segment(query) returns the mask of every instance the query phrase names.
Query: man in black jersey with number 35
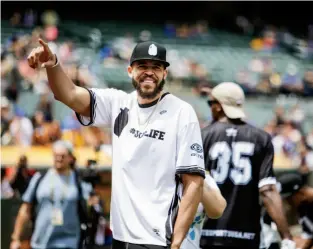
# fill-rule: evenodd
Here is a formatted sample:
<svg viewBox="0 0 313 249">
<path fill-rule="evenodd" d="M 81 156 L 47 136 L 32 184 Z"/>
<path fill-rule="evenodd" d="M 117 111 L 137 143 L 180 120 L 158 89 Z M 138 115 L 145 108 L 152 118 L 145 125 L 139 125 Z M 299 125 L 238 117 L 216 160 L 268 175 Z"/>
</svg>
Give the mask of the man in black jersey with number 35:
<svg viewBox="0 0 313 249">
<path fill-rule="evenodd" d="M 206 169 L 210 171 L 228 204 L 221 218 L 215 220 L 209 219 L 204 223 L 200 245 L 201 249 L 259 249 L 260 239 L 260 198 L 273 220 L 277 226 L 282 238 L 281 248 L 288 249 L 295 249 L 295 243 L 293 242 L 283 210 L 281 197 L 276 188 L 276 180 L 273 173 L 273 163 L 274 151 L 270 135 L 264 131 L 244 122 L 245 114 L 243 110 L 243 106 L 245 98 L 243 91 L 237 84 L 230 82 L 225 82 L 220 84 L 212 89 L 208 103 L 211 109 L 214 122 L 203 129 L 202 134 Z"/>
</svg>

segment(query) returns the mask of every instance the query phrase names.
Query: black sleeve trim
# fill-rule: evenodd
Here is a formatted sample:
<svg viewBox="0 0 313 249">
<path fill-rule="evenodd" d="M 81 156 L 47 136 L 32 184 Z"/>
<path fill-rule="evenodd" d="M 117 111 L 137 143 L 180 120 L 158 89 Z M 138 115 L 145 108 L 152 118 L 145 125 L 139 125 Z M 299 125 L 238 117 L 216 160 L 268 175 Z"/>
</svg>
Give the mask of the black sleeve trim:
<svg viewBox="0 0 313 249">
<path fill-rule="evenodd" d="M 95 111 L 97 106 L 96 97 L 95 93 L 92 91 L 86 88 L 85 89 L 89 92 L 90 96 L 90 119 L 89 123 L 85 124 L 82 117 L 84 117 L 83 116 L 75 112 L 77 118 L 81 125 L 85 126 L 89 126 L 93 124 L 96 117 L 96 111 Z"/>
<path fill-rule="evenodd" d="M 205 171 L 203 169 L 195 168 L 190 168 L 188 169 L 178 169 L 176 170 L 176 174 L 187 174 L 198 175 L 204 178 L 205 178 Z"/>
</svg>

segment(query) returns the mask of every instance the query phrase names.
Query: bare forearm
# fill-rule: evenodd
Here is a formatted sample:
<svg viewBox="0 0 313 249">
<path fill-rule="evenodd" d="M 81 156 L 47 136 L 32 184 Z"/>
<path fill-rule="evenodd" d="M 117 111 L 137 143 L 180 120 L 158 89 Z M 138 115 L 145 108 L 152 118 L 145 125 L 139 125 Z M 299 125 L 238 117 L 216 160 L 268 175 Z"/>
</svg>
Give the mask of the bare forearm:
<svg viewBox="0 0 313 249">
<path fill-rule="evenodd" d="M 179 248 L 186 235 L 191 224 L 195 216 L 197 209 L 202 197 L 203 183 L 197 182 L 192 182 L 184 187 L 184 191 L 180 206 L 179 205 L 179 210 L 174 229 L 172 243 L 172 248 Z"/>
<path fill-rule="evenodd" d="M 313 247 L 313 243 L 312 239 L 304 239 L 306 240 L 301 240 L 301 244 L 299 241 L 297 244 L 297 249 L 311 249 Z"/>
<path fill-rule="evenodd" d="M 282 238 L 291 239 L 292 237 L 289 228 L 288 223 L 284 214 L 283 206 L 281 197 L 280 196 L 276 189 L 274 191 L 273 187 L 272 189 L 265 191 L 261 194 L 263 201 L 265 207 L 268 213 L 275 223 Z"/>
<path fill-rule="evenodd" d="M 50 68 L 46 68 L 47 75 L 49 83 L 49 85 L 56 99 L 62 102 L 68 106 L 71 102 L 71 93 L 75 90 L 75 86 L 73 82 L 64 71 L 61 65 L 59 63 L 57 66 Z"/>
<path fill-rule="evenodd" d="M 12 239 L 19 240 L 23 230 L 23 228 L 28 221 L 29 223 L 30 218 L 30 214 L 27 207 L 23 206 L 25 207 L 22 206 L 19 211 L 18 215 L 15 222 L 14 230 L 12 234 Z"/>
<path fill-rule="evenodd" d="M 220 189 L 215 189 L 211 187 L 205 182 L 204 183 L 203 188 L 202 203 L 204 207 L 206 213 L 209 218 L 216 219 L 222 216 L 227 204 L 226 201 L 219 190 Z"/>
<path fill-rule="evenodd" d="M 76 86 L 73 82 L 64 71 L 61 65 L 58 64 L 57 66 L 51 68 L 47 68 L 47 74 L 50 87 L 54 95 L 55 99 L 63 103 L 72 109 L 76 112 L 86 116 L 90 116 L 89 110 L 90 100 L 90 96 L 88 91 L 84 88 Z"/>
</svg>

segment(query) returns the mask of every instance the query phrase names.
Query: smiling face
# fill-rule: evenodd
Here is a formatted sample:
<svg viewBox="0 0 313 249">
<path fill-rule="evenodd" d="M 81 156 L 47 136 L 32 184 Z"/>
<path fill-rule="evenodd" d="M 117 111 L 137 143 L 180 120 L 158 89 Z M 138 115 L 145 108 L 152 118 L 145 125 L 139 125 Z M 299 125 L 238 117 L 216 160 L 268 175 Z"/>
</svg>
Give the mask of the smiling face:
<svg viewBox="0 0 313 249">
<path fill-rule="evenodd" d="M 68 169 L 72 159 L 70 154 L 68 150 L 65 147 L 61 146 L 56 146 L 53 150 L 54 164 L 54 168 L 58 171 L 63 171 L 67 169 Z"/>
<path fill-rule="evenodd" d="M 167 74 L 167 70 L 163 64 L 159 62 L 151 60 L 142 60 L 138 61 L 135 61 L 132 65 L 128 67 L 128 74 L 132 79 L 132 83 L 134 87 L 137 91 L 139 96 L 144 99 L 151 99 L 151 100 L 155 99 L 158 95 L 163 89 L 165 81 Z"/>
</svg>

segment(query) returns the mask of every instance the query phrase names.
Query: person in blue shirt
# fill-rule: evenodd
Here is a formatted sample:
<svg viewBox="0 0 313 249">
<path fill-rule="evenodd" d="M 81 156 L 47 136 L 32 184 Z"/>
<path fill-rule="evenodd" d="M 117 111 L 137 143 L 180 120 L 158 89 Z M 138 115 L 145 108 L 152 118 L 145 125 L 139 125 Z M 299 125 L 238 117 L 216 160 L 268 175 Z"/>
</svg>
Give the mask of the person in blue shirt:
<svg viewBox="0 0 313 249">
<path fill-rule="evenodd" d="M 64 141 L 57 141 L 53 146 L 53 151 L 54 165 L 43 176 L 38 172 L 34 175 L 27 189 L 22 198 L 23 202 L 21 206 L 16 220 L 11 242 L 10 249 L 16 249 L 20 248 L 20 240 L 24 225 L 32 219 L 33 210 L 35 211 L 34 222 L 34 229 L 31 240 L 31 245 L 32 249 L 78 249 L 80 234 L 80 223 L 78 209 L 79 193 L 75 176 L 75 172 L 71 169 L 70 165 L 72 158 L 72 149 L 71 145 Z M 87 201 L 92 191 L 91 185 L 80 181 L 81 187 L 82 197 Z"/>
</svg>

